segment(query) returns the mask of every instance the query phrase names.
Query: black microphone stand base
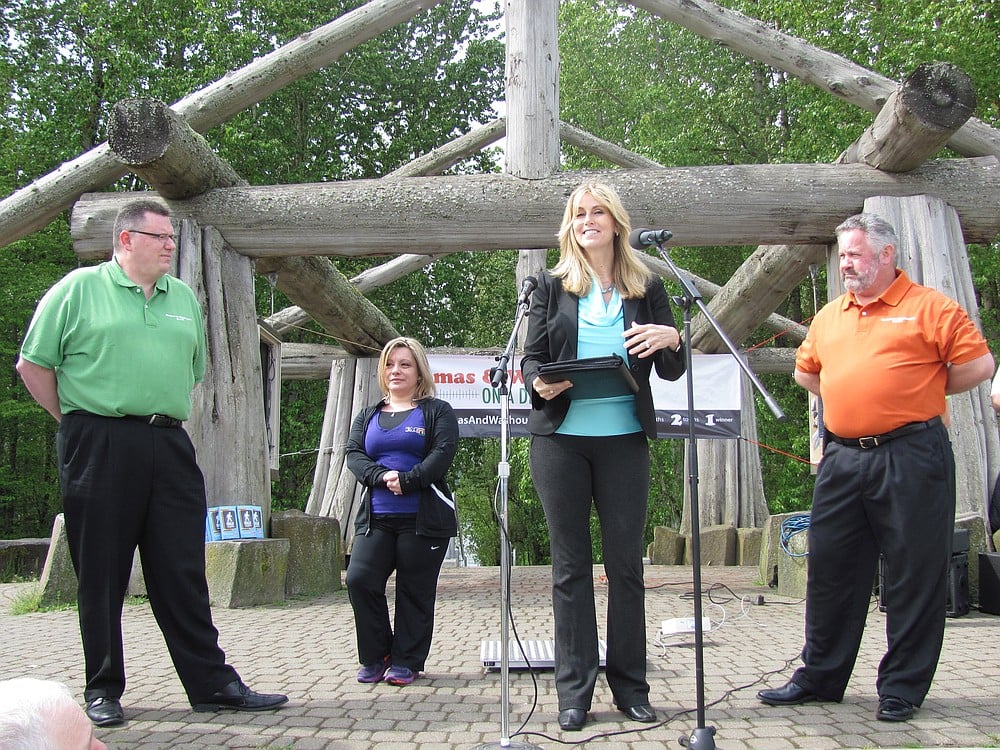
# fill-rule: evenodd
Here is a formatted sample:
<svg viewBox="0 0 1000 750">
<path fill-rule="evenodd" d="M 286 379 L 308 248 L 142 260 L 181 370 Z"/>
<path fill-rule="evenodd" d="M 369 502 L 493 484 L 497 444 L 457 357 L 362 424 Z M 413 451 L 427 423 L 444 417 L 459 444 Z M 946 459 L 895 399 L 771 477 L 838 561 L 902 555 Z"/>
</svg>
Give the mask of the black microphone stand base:
<svg viewBox="0 0 1000 750">
<path fill-rule="evenodd" d="M 714 739 L 716 732 L 716 728 L 709 726 L 696 728 L 688 737 L 679 737 L 679 743 L 684 747 L 694 750 L 715 750 L 716 746 Z"/>
</svg>

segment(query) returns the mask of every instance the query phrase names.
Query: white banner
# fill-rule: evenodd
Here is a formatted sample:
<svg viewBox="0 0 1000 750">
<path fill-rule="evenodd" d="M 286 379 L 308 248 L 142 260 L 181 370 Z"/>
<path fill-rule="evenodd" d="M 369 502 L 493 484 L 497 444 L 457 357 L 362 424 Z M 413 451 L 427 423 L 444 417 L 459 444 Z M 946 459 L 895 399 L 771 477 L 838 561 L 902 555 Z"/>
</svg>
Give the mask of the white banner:
<svg viewBox="0 0 1000 750">
<path fill-rule="evenodd" d="M 500 437 L 500 391 L 491 386 L 490 371 L 497 363 L 495 356 L 430 355 L 429 360 L 437 388 L 438 397 L 449 402 L 457 413 L 461 437 Z M 728 354 L 714 355 L 695 355 L 693 359 L 693 380 L 695 433 L 698 438 L 737 438 L 740 433 L 741 378 L 739 364 Z M 687 374 L 676 381 L 666 381 L 657 377 L 654 370 L 651 381 L 659 437 L 686 438 L 688 433 L 688 415 Z M 509 416 L 508 431 L 512 437 L 527 437 L 527 419 L 530 408 L 530 398 L 521 378 L 519 357 L 510 372 L 512 382 L 508 383 Z"/>
</svg>

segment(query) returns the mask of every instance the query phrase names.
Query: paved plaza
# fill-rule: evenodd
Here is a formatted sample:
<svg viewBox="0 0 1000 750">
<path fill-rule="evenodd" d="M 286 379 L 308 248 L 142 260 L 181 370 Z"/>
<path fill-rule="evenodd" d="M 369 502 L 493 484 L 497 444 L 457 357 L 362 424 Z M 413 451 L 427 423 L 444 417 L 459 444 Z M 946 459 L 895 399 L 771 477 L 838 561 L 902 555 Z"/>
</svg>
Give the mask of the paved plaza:
<svg viewBox="0 0 1000 750">
<path fill-rule="evenodd" d="M 500 574 L 498 568 L 446 568 L 441 575 L 435 640 L 425 674 L 409 687 L 358 684 L 352 612 L 345 592 L 254 609 L 215 609 L 214 616 L 229 660 L 255 690 L 289 693 L 289 705 L 276 712 L 200 714 L 191 712 L 147 603 L 128 603 L 123 617 L 129 682 L 123 701 L 127 724 L 97 731 L 109 748 L 213 748 L 437 750 L 502 746 L 552 748 L 573 745 L 612 750 L 676 747 L 698 727 L 694 634 L 660 636 L 662 620 L 693 616 L 692 568 L 648 565 L 646 573 L 648 652 L 651 701 L 660 714 L 660 724 L 640 726 L 616 712 L 602 675 L 589 721 L 583 732 L 561 732 L 556 722 L 557 705 L 551 671 L 510 670 L 507 707 L 503 706 L 501 673 L 482 668 L 481 643 L 500 638 Z M 1000 618 L 977 612 L 948 620 L 942 660 L 929 697 L 912 721 L 898 724 L 876 721 L 875 669 L 884 649 L 884 617 L 873 599 L 864 645 L 844 702 L 785 708 L 763 707 L 754 696 L 759 688 L 781 686 L 793 672 L 802 643 L 804 602 L 777 595 L 759 582 L 756 568 L 707 568 L 702 571 L 704 613 L 712 627 L 704 636 L 704 725 L 715 728 L 714 744 L 721 750 L 766 750 L 848 748 L 1000 747 Z M 10 601 L 34 583 L 0 584 L 0 674 L 59 679 L 82 697 L 82 656 L 75 609 L 11 616 Z M 548 567 L 515 567 L 511 573 L 512 633 L 527 641 L 549 641 L 552 633 Z M 594 572 L 600 612 L 604 610 L 606 587 L 599 565 Z"/>
</svg>

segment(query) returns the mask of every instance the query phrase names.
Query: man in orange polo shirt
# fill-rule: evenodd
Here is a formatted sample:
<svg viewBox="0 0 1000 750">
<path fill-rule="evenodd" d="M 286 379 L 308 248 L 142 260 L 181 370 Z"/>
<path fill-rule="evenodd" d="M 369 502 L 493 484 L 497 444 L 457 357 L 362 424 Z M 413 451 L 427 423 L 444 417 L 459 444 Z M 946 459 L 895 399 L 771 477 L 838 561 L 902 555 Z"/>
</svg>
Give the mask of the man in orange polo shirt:
<svg viewBox="0 0 1000 750">
<path fill-rule="evenodd" d="M 955 509 L 955 462 L 947 431 L 941 420 L 948 394 L 965 392 L 991 377 L 995 363 L 983 337 L 958 303 L 935 290 L 913 283 L 895 264 L 896 234 L 888 222 L 872 214 L 858 214 L 837 227 L 840 267 L 846 293 L 820 309 L 796 355 L 795 382 L 823 398 L 825 449 L 816 480 L 810 521 L 804 664 L 783 688 L 759 691 L 758 698 L 767 705 L 797 705 L 813 701 L 841 701 L 850 678 L 863 635 L 878 559 L 884 553 L 887 651 L 878 667 L 878 720 L 907 721 L 926 696 L 938 662 L 944 633 L 948 570 Z"/>
</svg>

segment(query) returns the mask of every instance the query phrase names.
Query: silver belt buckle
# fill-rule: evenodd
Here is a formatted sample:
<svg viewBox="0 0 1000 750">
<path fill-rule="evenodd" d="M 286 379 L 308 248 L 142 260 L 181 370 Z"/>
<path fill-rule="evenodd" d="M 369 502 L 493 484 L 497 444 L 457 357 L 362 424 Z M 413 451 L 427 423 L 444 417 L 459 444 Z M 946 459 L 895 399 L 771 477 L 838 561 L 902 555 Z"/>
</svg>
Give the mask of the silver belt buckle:
<svg viewBox="0 0 1000 750">
<path fill-rule="evenodd" d="M 864 449 L 868 449 L 876 447 L 879 445 L 878 436 L 868 436 L 864 437 L 858 438 L 858 442 L 860 447 Z"/>
</svg>

